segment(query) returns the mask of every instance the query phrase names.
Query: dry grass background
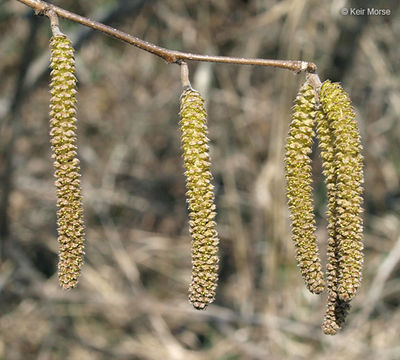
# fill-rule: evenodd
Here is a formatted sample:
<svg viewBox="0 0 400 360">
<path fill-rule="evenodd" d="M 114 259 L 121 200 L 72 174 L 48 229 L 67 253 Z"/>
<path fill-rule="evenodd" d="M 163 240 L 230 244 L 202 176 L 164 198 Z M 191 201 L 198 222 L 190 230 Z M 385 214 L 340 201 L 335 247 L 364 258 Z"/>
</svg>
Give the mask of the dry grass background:
<svg viewBox="0 0 400 360">
<path fill-rule="evenodd" d="M 87 240 L 87 259 L 78 288 L 69 292 L 61 291 L 57 282 L 56 200 L 48 131 L 48 56 L 49 27 L 47 19 L 26 15 L 31 12 L 15 0 L 0 1 L 0 229 L 2 256 L 0 267 L 0 359 L 14 360 L 27 359 L 190 359 L 400 359 L 400 216 L 400 121 L 400 89 L 399 62 L 400 14 L 397 1 L 374 1 L 374 6 L 392 9 L 388 17 L 355 17 L 339 15 L 341 6 L 369 6 L 371 2 L 284 0 L 211 1 L 55 0 L 55 4 L 94 18 L 110 15 L 113 25 L 161 46 L 201 53 L 254 57 L 304 59 L 316 62 L 321 78 L 341 82 L 353 99 L 363 137 L 365 164 L 365 258 L 364 282 L 343 331 L 335 337 L 324 336 L 320 328 L 327 298 L 308 294 L 297 271 L 290 237 L 283 176 L 283 151 L 292 103 L 303 77 L 283 70 L 243 66 L 190 63 L 192 83 L 207 98 L 211 149 L 221 245 L 221 273 L 216 303 L 203 312 L 195 311 L 187 301 L 187 289 L 190 278 L 190 239 L 188 231 L 184 181 L 178 126 L 178 103 L 181 90 L 178 67 L 99 33 L 87 40 L 83 26 L 61 21 L 63 30 L 82 44 L 76 54 L 79 83 L 79 139 Z M 315 155 L 314 178 L 318 231 L 321 247 L 326 245 L 325 194 L 319 157 Z"/>
</svg>

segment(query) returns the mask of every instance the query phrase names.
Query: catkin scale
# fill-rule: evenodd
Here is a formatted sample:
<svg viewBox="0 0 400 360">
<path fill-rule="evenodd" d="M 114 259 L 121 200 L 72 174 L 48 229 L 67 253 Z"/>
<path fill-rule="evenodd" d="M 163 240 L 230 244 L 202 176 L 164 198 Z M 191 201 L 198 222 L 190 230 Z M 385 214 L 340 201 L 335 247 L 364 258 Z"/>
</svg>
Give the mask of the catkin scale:
<svg viewBox="0 0 400 360">
<path fill-rule="evenodd" d="M 285 167 L 287 186 L 287 195 L 292 227 L 292 239 L 296 248 L 296 257 L 301 273 L 306 285 L 310 292 L 317 294 L 321 293 L 324 289 L 324 281 L 315 232 L 315 224 L 313 203 L 312 199 L 311 176 L 311 162 L 310 155 L 313 141 L 316 109 L 316 92 L 307 81 L 300 89 L 295 101 L 292 114 L 292 121 L 289 128 L 289 134 L 287 140 L 285 158 Z"/>
<path fill-rule="evenodd" d="M 203 309 L 214 301 L 218 278 L 218 236 L 214 219 L 216 215 L 215 210 L 212 177 L 210 170 L 210 160 L 208 151 L 207 124 L 207 118 L 203 99 L 197 91 L 189 87 L 183 91 L 180 101 L 180 124 L 187 190 L 187 199 L 190 219 L 189 226 L 192 239 L 192 278 L 189 290 L 189 300 L 196 309 Z"/>
<path fill-rule="evenodd" d="M 84 233 L 82 200 L 79 173 L 80 169 L 76 151 L 76 108 L 76 84 L 74 60 L 74 52 L 70 41 L 64 34 L 52 36 L 50 45 L 51 51 L 51 75 L 50 128 L 51 144 L 53 155 L 56 181 L 58 210 L 57 215 L 59 250 L 59 257 L 58 272 L 60 285 L 66 290 L 75 287 L 79 278 L 84 256 Z"/>
</svg>

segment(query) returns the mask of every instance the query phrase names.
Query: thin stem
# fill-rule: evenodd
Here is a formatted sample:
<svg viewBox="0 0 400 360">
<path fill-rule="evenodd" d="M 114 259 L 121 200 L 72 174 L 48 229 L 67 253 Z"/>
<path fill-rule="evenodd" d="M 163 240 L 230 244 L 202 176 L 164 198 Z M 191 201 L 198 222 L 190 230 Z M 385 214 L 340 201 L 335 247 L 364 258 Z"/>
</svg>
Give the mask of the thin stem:
<svg viewBox="0 0 400 360">
<path fill-rule="evenodd" d="M 175 63 L 180 64 L 180 62 L 186 60 L 247 65 L 267 66 L 286 69 L 296 72 L 305 71 L 311 73 L 316 72 L 316 64 L 309 62 L 294 60 L 280 60 L 241 58 L 235 57 L 202 55 L 183 52 L 167 49 L 156 45 L 101 23 L 94 21 L 43 1 L 35 0 L 16 0 L 34 9 L 36 14 L 40 15 L 47 14 L 51 9 L 59 16 L 103 32 L 111 36 L 126 42 L 143 50 L 147 51 L 164 59 L 169 63 Z"/>
<path fill-rule="evenodd" d="M 319 93 L 320 89 L 322 84 L 320 79 L 318 75 L 319 74 L 313 73 L 307 73 L 306 78 L 308 82 L 312 85 L 315 90 Z"/>
<path fill-rule="evenodd" d="M 52 10 L 51 9 L 47 11 L 46 10 L 46 15 L 50 20 L 53 36 L 62 35 L 62 33 L 59 28 L 59 23 L 57 14 Z"/>
<path fill-rule="evenodd" d="M 180 64 L 181 68 L 181 80 L 182 86 L 184 89 L 192 87 L 191 86 L 191 85 L 189 77 L 189 71 L 188 67 L 186 63 L 182 61 Z"/>
<path fill-rule="evenodd" d="M 322 84 L 320 79 L 317 73 L 307 73 L 306 75 L 306 79 L 311 85 L 314 88 L 316 96 L 317 102 L 319 104 L 320 92 Z"/>
</svg>

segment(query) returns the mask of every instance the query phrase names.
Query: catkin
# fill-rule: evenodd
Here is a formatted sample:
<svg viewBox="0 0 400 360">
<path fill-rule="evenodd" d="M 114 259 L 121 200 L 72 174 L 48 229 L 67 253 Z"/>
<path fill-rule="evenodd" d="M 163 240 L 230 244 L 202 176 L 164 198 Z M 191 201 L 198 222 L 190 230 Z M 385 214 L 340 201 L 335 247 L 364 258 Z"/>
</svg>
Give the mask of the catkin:
<svg viewBox="0 0 400 360">
<path fill-rule="evenodd" d="M 50 45 L 51 49 L 51 75 L 50 132 L 54 163 L 57 192 L 58 220 L 59 262 L 58 267 L 60 284 L 65 290 L 75 287 L 79 278 L 84 256 L 84 248 L 83 241 L 84 236 L 83 213 L 81 200 L 80 173 L 80 167 L 76 152 L 76 111 L 75 107 L 76 101 L 76 84 L 74 60 L 74 52 L 70 41 L 64 34 L 52 36 Z"/>
<path fill-rule="evenodd" d="M 192 278 L 189 290 L 189 299 L 195 308 L 202 309 L 214 301 L 218 277 L 218 235 L 216 230 L 214 196 L 213 192 L 212 177 L 210 170 L 210 163 L 207 133 L 207 118 L 203 99 L 197 91 L 189 87 L 184 90 L 180 100 L 180 124 L 187 190 L 186 194 L 190 216 L 189 226 L 192 238 Z"/>
<path fill-rule="evenodd" d="M 339 299 L 337 294 L 338 268 L 339 263 L 338 254 L 338 238 L 336 230 L 336 176 L 337 174 L 335 164 L 335 142 L 333 130 L 329 125 L 327 117 L 321 109 L 319 109 L 316 116 L 317 122 L 317 132 L 319 140 L 319 146 L 321 149 L 321 155 L 323 162 L 323 172 L 327 186 L 328 208 L 327 214 L 328 216 L 328 234 L 329 236 L 327 248 L 327 253 L 326 278 L 328 293 L 328 302 L 326 310 L 324 322 L 321 327 L 326 335 L 335 335 L 342 325 L 350 308 L 350 304 Z"/>
<path fill-rule="evenodd" d="M 322 328 L 325 334 L 334 335 L 341 328 L 350 309 L 350 301 L 355 294 L 361 282 L 361 269 L 363 261 L 362 251 L 363 247 L 361 239 L 362 234 L 361 205 L 362 184 L 363 180 L 360 137 L 355 120 L 355 116 L 348 97 L 340 85 L 325 81 L 321 88 L 320 107 L 317 114 L 317 130 L 327 188 L 328 200 L 328 231 L 329 235 L 327 255 L 328 255 L 327 274 L 328 302 L 324 321 Z"/>
<path fill-rule="evenodd" d="M 314 210 L 312 198 L 311 177 L 311 160 L 309 156 L 311 152 L 313 140 L 314 132 L 316 108 L 316 92 L 307 81 L 300 89 L 295 101 L 286 147 L 285 162 L 285 166 L 287 185 L 287 193 L 292 229 L 292 239 L 296 248 L 296 257 L 301 273 L 306 285 L 310 292 L 317 294 L 321 293 L 325 286 L 315 233 L 315 227 Z"/>
<path fill-rule="evenodd" d="M 330 264 L 336 269 L 336 292 L 339 300 L 348 301 L 354 297 L 361 283 L 363 258 L 362 227 L 362 191 L 363 175 L 360 136 L 355 119 L 355 115 L 348 96 L 339 84 L 325 81 L 321 88 L 320 101 L 323 114 L 319 118 L 327 122 L 332 139 L 330 140 L 329 151 L 324 150 L 321 141 L 322 153 L 329 157 L 329 161 L 325 160 L 325 173 L 328 185 L 328 209 L 330 233 L 330 237 L 335 237 L 334 243 L 336 255 L 334 264 Z"/>
</svg>

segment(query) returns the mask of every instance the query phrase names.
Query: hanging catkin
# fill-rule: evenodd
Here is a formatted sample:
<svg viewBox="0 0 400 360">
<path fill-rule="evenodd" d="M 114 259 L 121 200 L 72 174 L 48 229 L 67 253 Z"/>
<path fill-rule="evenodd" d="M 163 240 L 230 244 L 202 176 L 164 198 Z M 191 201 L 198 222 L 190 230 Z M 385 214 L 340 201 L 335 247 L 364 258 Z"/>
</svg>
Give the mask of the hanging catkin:
<svg viewBox="0 0 400 360">
<path fill-rule="evenodd" d="M 181 96 L 180 115 L 181 119 L 180 124 L 187 190 L 187 197 L 190 219 L 189 225 L 192 238 L 192 278 L 189 290 L 189 299 L 195 308 L 202 309 L 214 301 L 218 277 L 218 236 L 214 219 L 216 214 L 215 210 L 212 180 L 210 169 L 210 163 L 207 133 L 207 118 L 204 106 L 204 101 L 198 92 L 190 87 L 187 87 Z"/>
<path fill-rule="evenodd" d="M 287 193 L 292 229 L 292 238 L 296 248 L 296 257 L 301 273 L 306 285 L 310 292 L 317 294 L 321 293 L 324 289 L 324 281 L 315 232 L 315 227 L 314 210 L 312 198 L 311 177 L 311 162 L 310 155 L 313 141 L 316 109 L 316 92 L 307 81 L 300 89 L 295 101 L 286 147 L 285 162 L 285 166 L 287 185 Z"/>
<path fill-rule="evenodd" d="M 326 273 L 328 293 L 328 302 L 324 322 L 321 327 L 326 335 L 335 335 L 344 322 L 347 314 L 350 308 L 350 304 L 339 299 L 337 294 L 339 257 L 338 252 L 338 238 L 336 230 L 336 221 L 337 217 L 336 210 L 336 189 L 337 175 L 335 161 L 335 142 L 333 129 L 329 125 L 328 119 L 320 108 L 317 114 L 317 132 L 319 140 L 319 145 L 321 149 L 321 156 L 323 160 L 323 173 L 326 181 L 328 202 L 328 234 L 329 236 L 327 248 L 327 258 Z"/>
<path fill-rule="evenodd" d="M 80 171 L 79 163 L 76 152 L 76 111 L 75 107 L 76 101 L 76 83 L 74 61 L 74 52 L 69 39 L 64 34 L 57 34 L 52 37 L 50 45 L 51 49 L 51 74 L 50 133 L 54 162 L 57 192 L 58 220 L 59 262 L 58 268 L 60 285 L 66 289 L 75 287 L 78 280 L 83 262 L 84 252 L 83 240 L 84 236 L 83 213 L 81 200 Z"/>
<path fill-rule="evenodd" d="M 333 264 L 327 265 L 336 269 L 336 289 L 338 300 L 349 301 L 354 297 L 361 283 L 363 258 L 362 229 L 362 191 L 363 175 L 360 136 L 355 119 L 355 115 L 348 96 L 339 84 L 326 81 L 322 85 L 320 99 L 322 114 L 319 118 L 323 124 L 324 120 L 328 125 L 321 125 L 329 129 L 331 139 L 328 149 L 324 149 L 323 141 L 321 141 L 322 154 L 330 160 L 324 159 L 325 175 L 327 177 L 329 206 L 328 204 L 329 224 L 331 243 L 334 248 L 335 256 L 330 256 L 329 259 L 335 259 Z"/>
<path fill-rule="evenodd" d="M 350 309 L 350 301 L 354 296 L 361 282 L 361 270 L 363 261 L 362 248 L 362 226 L 361 213 L 363 176 L 360 137 L 355 120 L 355 115 L 347 95 L 339 84 L 333 84 L 329 81 L 325 81 L 321 88 L 320 105 L 317 116 L 317 129 L 323 162 L 324 173 L 327 185 L 328 201 L 328 231 L 329 235 L 327 257 L 328 257 L 327 272 L 328 302 L 324 321 L 322 328 L 325 334 L 334 335 L 341 328 Z"/>
</svg>

